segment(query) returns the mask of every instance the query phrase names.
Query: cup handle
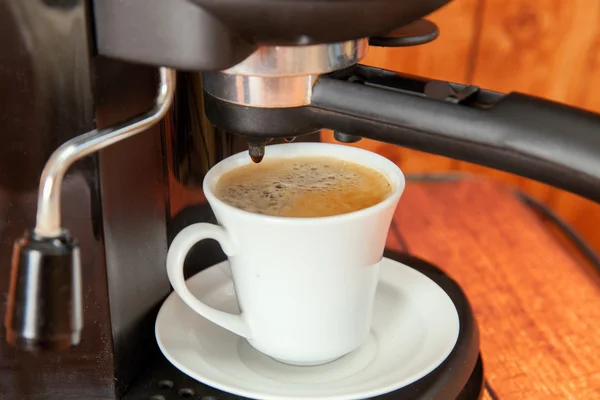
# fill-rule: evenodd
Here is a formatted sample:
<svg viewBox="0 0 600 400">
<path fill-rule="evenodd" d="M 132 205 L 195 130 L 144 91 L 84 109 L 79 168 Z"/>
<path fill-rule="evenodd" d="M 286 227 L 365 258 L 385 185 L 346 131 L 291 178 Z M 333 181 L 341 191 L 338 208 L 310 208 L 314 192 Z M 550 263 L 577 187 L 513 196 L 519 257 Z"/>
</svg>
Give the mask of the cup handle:
<svg viewBox="0 0 600 400">
<path fill-rule="evenodd" d="M 189 251 L 197 242 L 206 239 L 213 239 L 218 242 L 227 256 L 232 256 L 235 252 L 234 246 L 229 235 L 222 227 L 207 223 L 197 223 L 189 226 L 180 231 L 171 244 L 167 256 L 167 269 L 168 277 L 175 291 L 179 296 L 191 309 L 212 322 L 243 337 L 250 338 L 250 331 L 241 314 L 231 314 L 213 308 L 198 300 L 189 290 L 185 282 L 183 271 L 184 262 Z"/>
</svg>

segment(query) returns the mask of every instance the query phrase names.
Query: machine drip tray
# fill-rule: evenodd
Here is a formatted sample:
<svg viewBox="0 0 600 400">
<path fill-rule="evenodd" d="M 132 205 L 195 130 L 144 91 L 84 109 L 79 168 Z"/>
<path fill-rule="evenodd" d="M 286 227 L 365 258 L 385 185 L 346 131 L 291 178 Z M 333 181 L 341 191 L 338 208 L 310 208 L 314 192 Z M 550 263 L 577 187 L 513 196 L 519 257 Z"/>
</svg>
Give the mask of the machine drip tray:
<svg viewBox="0 0 600 400">
<path fill-rule="evenodd" d="M 434 265 L 408 254 L 386 251 L 384 256 L 409 266 L 426 275 L 440 286 L 448 295 L 456 306 L 460 322 L 460 330 L 458 339 L 454 349 L 445 361 L 427 376 L 403 388 L 374 398 L 389 400 L 473 400 L 480 399 L 482 395 L 484 378 L 482 361 L 479 352 L 479 338 L 477 326 L 468 301 L 459 285 Z M 124 400 L 176 400 L 187 399 L 202 400 L 243 399 L 242 397 L 221 391 L 194 380 L 181 372 L 168 362 L 157 348 L 146 372 L 142 373 L 125 395 Z"/>
</svg>

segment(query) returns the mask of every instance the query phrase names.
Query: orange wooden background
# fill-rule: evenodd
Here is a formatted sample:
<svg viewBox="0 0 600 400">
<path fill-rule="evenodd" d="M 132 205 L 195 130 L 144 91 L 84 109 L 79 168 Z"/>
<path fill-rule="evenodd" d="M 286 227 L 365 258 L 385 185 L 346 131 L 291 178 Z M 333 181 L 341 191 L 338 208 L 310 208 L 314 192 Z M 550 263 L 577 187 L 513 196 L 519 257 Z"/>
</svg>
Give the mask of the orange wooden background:
<svg viewBox="0 0 600 400">
<path fill-rule="evenodd" d="M 541 0 L 533 2 L 529 0 L 456 0 L 427 18 L 439 25 L 441 36 L 432 43 L 412 48 L 383 49 L 372 47 L 364 63 L 384 68 L 437 79 L 477 85 L 483 88 L 504 92 L 519 91 L 600 112 L 600 0 Z M 462 162 L 363 139 L 358 145 L 382 153 L 397 162 L 406 173 L 455 170 L 486 175 L 525 190 L 548 204 L 573 225 L 600 251 L 600 235 L 594 235 L 600 220 L 600 206 L 576 196 L 527 179 Z"/>
</svg>

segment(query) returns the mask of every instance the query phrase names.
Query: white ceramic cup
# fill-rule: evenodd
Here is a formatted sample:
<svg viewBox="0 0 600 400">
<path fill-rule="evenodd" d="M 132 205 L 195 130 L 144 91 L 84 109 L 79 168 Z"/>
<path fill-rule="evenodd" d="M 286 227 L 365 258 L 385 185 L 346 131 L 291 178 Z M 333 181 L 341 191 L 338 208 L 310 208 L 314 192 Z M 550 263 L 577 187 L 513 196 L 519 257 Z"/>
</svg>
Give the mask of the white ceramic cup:
<svg viewBox="0 0 600 400">
<path fill-rule="evenodd" d="M 197 223 L 184 228 L 174 239 L 168 252 L 167 265 L 168 276 L 174 289 L 183 301 L 196 312 L 216 324 L 246 338 L 253 347 L 279 361 L 296 365 L 317 365 L 334 360 L 356 349 L 365 341 L 369 334 L 380 263 L 393 214 L 405 185 L 405 179 L 399 168 L 386 158 L 365 150 L 336 144 L 314 143 L 290 143 L 266 147 L 266 158 L 293 158 L 307 156 L 329 156 L 354 162 L 383 173 L 391 184 L 392 193 L 380 203 L 358 211 L 334 216 L 313 218 L 297 218 L 268 216 L 244 211 L 224 203 L 215 196 L 214 189 L 217 182 L 224 173 L 251 162 L 247 152 L 236 154 L 215 165 L 207 174 L 203 183 L 203 190 L 220 224 Z M 211 308 L 196 298 L 186 287 L 183 272 L 184 259 L 192 246 L 203 239 L 216 239 L 228 257 L 241 314 L 235 315 Z"/>
</svg>

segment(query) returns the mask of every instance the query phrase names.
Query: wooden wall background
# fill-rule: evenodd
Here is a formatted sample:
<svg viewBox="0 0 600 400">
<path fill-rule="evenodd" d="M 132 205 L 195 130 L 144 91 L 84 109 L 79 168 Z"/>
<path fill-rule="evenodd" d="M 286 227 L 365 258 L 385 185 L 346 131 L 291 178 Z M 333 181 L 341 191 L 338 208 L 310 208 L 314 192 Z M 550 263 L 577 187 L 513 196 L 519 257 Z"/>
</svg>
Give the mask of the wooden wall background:
<svg viewBox="0 0 600 400">
<path fill-rule="evenodd" d="M 440 26 L 440 37 L 431 43 L 419 47 L 390 49 L 371 48 L 364 63 L 384 68 L 437 79 L 477 85 L 483 88 L 504 92 L 519 91 L 600 112 L 600 0 L 541 0 L 533 2 L 526 0 L 456 0 L 428 18 Z M 363 139 L 357 145 L 383 154 L 395 161 L 408 173 L 446 171 L 450 170 L 481 174 L 520 188 L 548 204 L 575 227 L 600 252 L 600 235 L 596 234 L 600 221 L 600 206 L 576 196 L 524 178 L 462 162 Z M 325 140 L 332 140 L 330 133 L 325 133 Z"/>
</svg>

